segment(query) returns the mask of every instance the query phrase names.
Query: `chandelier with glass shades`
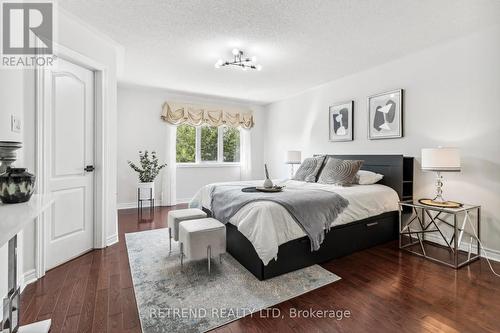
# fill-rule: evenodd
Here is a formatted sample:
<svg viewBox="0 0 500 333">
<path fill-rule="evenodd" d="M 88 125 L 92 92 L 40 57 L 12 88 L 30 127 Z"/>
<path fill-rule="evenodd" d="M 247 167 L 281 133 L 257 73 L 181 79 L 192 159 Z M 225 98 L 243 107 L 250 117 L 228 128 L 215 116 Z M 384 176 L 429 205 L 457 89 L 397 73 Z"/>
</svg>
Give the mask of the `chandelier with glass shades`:
<svg viewBox="0 0 500 333">
<path fill-rule="evenodd" d="M 258 71 L 262 70 L 262 66 L 258 64 L 255 64 L 257 60 L 255 56 L 249 57 L 244 56 L 244 51 L 237 49 L 232 49 L 232 53 L 234 57 L 232 60 L 223 61 L 225 60 L 219 59 L 215 64 L 215 68 L 220 68 L 226 66 L 236 66 L 240 68 L 245 71 L 249 69 L 253 69 Z"/>
</svg>

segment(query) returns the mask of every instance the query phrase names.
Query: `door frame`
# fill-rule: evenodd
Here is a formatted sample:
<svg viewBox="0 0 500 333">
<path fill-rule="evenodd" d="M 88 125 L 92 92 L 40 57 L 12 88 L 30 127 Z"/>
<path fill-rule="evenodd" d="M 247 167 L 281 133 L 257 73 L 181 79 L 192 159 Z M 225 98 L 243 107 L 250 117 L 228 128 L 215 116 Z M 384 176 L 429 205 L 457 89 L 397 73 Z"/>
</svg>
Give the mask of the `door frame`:
<svg viewBox="0 0 500 333">
<path fill-rule="evenodd" d="M 106 182 L 110 165 L 107 151 L 109 145 L 106 138 L 105 131 L 108 125 L 107 113 L 109 115 L 107 102 L 108 88 L 108 67 L 103 64 L 64 46 L 54 43 L 54 56 L 83 67 L 94 72 L 94 163 L 95 167 L 94 176 L 93 248 L 103 248 L 107 246 L 106 225 L 107 227 L 106 208 L 109 204 Z M 36 184 L 37 194 L 49 194 L 48 185 L 49 176 L 48 171 L 49 167 L 47 155 L 48 144 L 46 119 L 44 116 L 50 107 L 49 102 L 44 99 L 44 82 L 46 69 L 38 66 L 35 70 L 35 169 L 37 176 Z M 45 212 L 37 218 L 35 225 L 35 269 L 37 278 L 44 277 L 46 270 L 46 248 L 45 229 L 47 225 L 47 214 Z"/>
</svg>

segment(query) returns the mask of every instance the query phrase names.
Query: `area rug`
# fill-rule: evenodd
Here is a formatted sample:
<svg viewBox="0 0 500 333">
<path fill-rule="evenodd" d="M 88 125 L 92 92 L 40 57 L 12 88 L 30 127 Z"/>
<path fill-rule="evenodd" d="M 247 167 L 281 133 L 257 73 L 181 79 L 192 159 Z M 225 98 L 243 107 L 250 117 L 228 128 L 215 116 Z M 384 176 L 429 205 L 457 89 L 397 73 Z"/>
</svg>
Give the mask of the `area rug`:
<svg viewBox="0 0 500 333">
<path fill-rule="evenodd" d="M 221 264 L 218 258 L 213 260 L 211 274 L 208 276 L 207 261 L 186 261 L 181 272 L 177 242 L 172 241 L 172 252 L 169 256 L 168 245 L 168 228 L 126 234 L 126 242 L 136 298 L 143 333 L 164 332 L 205 332 L 245 316 L 253 314 L 289 299 L 334 282 L 341 278 L 317 265 L 316 265 L 264 281 L 260 281 L 256 278 L 229 254 L 223 255 Z"/>
</svg>

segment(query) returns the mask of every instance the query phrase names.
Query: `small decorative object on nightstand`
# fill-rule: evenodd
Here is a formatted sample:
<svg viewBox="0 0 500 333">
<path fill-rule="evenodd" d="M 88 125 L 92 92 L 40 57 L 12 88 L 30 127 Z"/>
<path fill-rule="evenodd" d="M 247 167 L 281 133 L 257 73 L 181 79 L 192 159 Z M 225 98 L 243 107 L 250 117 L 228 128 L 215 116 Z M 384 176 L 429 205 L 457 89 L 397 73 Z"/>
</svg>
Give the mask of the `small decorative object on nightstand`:
<svg viewBox="0 0 500 333">
<path fill-rule="evenodd" d="M 421 199 L 420 203 L 436 207 L 451 208 L 457 208 L 461 207 L 461 203 L 444 200 L 442 195 L 443 179 L 440 172 L 459 172 L 461 168 L 460 154 L 458 148 L 447 148 L 440 147 L 436 148 L 430 148 L 422 149 L 422 170 L 427 171 L 434 171 L 437 173 L 436 186 L 436 196 L 432 199 Z"/>
<path fill-rule="evenodd" d="M 285 164 L 290 164 L 290 178 L 293 178 L 294 174 L 294 165 L 296 164 L 300 164 L 301 162 L 301 151 L 287 151 L 285 158 Z"/>
<path fill-rule="evenodd" d="M 399 247 L 412 253 L 457 269 L 470 263 L 480 258 L 480 206 L 463 204 L 460 208 L 447 208 L 430 206 L 416 202 L 407 201 L 399 203 Z M 412 214 L 402 214 L 404 208 L 411 209 Z M 468 221 L 471 228 L 465 228 Z M 474 228 L 473 219 L 477 223 Z M 464 239 L 467 243 L 462 243 Z"/>
</svg>

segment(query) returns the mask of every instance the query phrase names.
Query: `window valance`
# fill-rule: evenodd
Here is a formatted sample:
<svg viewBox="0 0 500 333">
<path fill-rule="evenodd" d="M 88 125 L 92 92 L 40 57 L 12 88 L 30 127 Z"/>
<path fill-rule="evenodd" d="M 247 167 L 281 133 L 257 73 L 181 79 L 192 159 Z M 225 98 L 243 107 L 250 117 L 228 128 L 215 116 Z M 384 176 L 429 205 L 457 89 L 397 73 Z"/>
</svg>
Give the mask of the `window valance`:
<svg viewBox="0 0 500 333">
<path fill-rule="evenodd" d="M 178 125 L 186 123 L 193 126 L 199 126 L 205 124 L 212 126 L 220 126 L 224 125 L 232 127 L 240 127 L 248 129 L 254 126 L 253 114 L 251 110 L 247 110 L 233 109 L 225 107 L 215 107 L 183 103 L 167 102 L 163 104 L 161 118 L 168 123 L 174 125 Z"/>
</svg>

